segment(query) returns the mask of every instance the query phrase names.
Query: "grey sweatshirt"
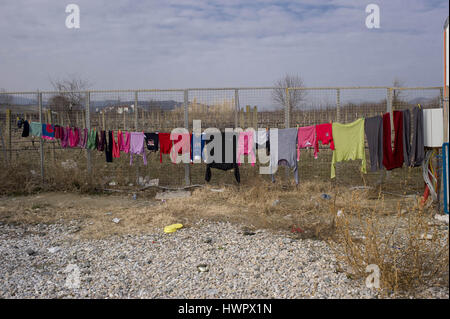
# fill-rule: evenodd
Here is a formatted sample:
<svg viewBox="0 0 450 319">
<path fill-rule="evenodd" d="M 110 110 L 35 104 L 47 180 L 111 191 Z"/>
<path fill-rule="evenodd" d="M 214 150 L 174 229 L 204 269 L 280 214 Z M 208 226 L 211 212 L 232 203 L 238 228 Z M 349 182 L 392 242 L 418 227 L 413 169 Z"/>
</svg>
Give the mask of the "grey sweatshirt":
<svg viewBox="0 0 450 319">
<path fill-rule="evenodd" d="M 365 118 L 364 126 L 368 144 L 369 152 L 370 157 L 371 171 L 375 171 L 383 167 L 382 163 L 383 159 L 383 122 L 382 117 L 379 115 L 369 118 Z"/>
<path fill-rule="evenodd" d="M 277 165 L 282 165 L 287 166 L 293 169 L 296 184 L 300 183 L 299 182 L 298 174 L 297 153 L 297 138 L 298 128 L 290 128 L 286 129 L 278 129 L 278 137 L 277 141 L 273 141 L 274 136 L 270 136 L 271 149 L 270 160 L 270 164 L 273 170 L 279 166 Z M 276 146 L 276 142 L 278 142 L 277 152 L 273 151 Z M 272 181 L 275 181 L 274 175 L 272 173 Z"/>
<path fill-rule="evenodd" d="M 411 148 L 411 121 L 410 110 L 406 109 L 402 111 L 403 113 L 403 140 L 404 158 L 404 162 L 406 166 L 410 166 Z"/>
<path fill-rule="evenodd" d="M 413 123 L 414 127 L 412 144 L 411 149 L 411 156 L 410 165 L 414 167 L 421 166 L 425 156 L 424 145 L 424 135 L 423 114 L 423 110 L 416 106 L 413 110 Z"/>
</svg>

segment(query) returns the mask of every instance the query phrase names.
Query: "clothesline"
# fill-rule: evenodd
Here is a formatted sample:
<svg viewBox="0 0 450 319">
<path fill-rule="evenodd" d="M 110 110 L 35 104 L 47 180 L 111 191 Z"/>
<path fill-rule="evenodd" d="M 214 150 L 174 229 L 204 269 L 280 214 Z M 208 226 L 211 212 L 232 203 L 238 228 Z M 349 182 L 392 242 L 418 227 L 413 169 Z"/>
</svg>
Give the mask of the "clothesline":
<svg viewBox="0 0 450 319">
<path fill-rule="evenodd" d="M 114 158 L 119 158 L 121 151 L 130 155 L 130 166 L 134 155 L 141 155 L 146 166 L 147 162 L 145 147 L 150 153 L 159 151 L 161 164 L 163 154 L 171 154 L 173 163 L 176 154 L 190 153 L 190 162 L 203 161 L 208 162 L 204 180 L 211 181 L 211 169 L 234 170 L 236 181 L 240 182 L 239 166 L 241 165 L 243 156 L 247 154 L 253 167 L 256 162 L 256 149 L 265 148 L 270 156 L 269 172 L 274 182 L 274 175 L 279 165 L 287 166 L 293 170 L 296 183 L 298 184 L 298 163 L 303 148 L 313 148 L 315 160 L 319 155 L 319 141 L 323 145 L 328 145 L 333 152 L 331 167 L 331 178 L 335 178 L 335 165 L 339 162 L 351 160 L 361 160 L 361 172 L 366 174 L 365 135 L 368 143 L 371 171 L 382 169 L 390 170 L 402 167 L 403 165 L 416 167 L 421 165 L 424 159 L 423 110 L 419 107 L 415 107 L 412 112 L 412 118 L 409 110 L 393 111 L 393 121 L 395 134 L 393 150 L 391 146 L 391 124 L 390 113 L 358 119 L 351 123 L 345 124 L 334 122 L 294 128 L 277 129 L 278 139 L 271 135 L 271 130 L 264 129 L 228 134 L 222 132 L 222 159 L 217 162 L 215 158 L 210 164 L 207 160 L 207 156 L 214 156 L 214 148 L 210 149 L 211 154 L 205 154 L 204 147 L 215 139 L 213 134 L 207 141 L 202 133 L 202 138 L 193 138 L 192 132 L 180 134 L 176 140 L 171 140 L 171 133 L 159 132 L 131 132 L 118 130 L 116 140 L 113 131 L 74 128 L 37 122 L 22 121 L 23 127 L 22 137 L 26 137 L 30 135 L 40 137 L 47 140 L 59 140 L 62 148 L 73 148 L 77 147 L 105 152 L 106 162 L 112 162 Z M 233 154 L 227 154 L 227 145 L 232 145 Z M 270 144 L 278 146 L 276 152 L 270 149 Z M 413 126 L 412 145 L 411 142 L 411 122 Z M 227 162 L 231 155 L 232 161 Z M 175 152 L 171 151 L 175 146 Z"/>
</svg>

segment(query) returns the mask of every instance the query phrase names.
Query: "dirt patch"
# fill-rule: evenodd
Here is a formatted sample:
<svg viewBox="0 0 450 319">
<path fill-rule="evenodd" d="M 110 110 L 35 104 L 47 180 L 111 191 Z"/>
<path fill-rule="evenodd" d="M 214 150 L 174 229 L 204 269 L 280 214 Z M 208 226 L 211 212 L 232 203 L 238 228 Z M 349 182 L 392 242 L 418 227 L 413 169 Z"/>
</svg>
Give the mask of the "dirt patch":
<svg viewBox="0 0 450 319">
<path fill-rule="evenodd" d="M 253 228 L 261 228 L 286 231 L 296 238 L 324 238 L 332 233 L 337 209 L 345 212 L 366 210 L 378 206 L 386 216 L 397 211 L 398 198 L 384 199 L 382 206 L 378 198 L 374 199 L 373 193 L 363 189 L 351 191 L 347 188 L 334 186 L 330 183 L 304 183 L 300 186 L 265 183 L 254 186 L 239 187 L 235 186 L 224 186 L 219 193 L 214 188 L 204 187 L 192 190 L 190 197 L 161 200 L 155 200 L 156 189 L 152 189 L 137 194 L 137 198 L 133 199 L 132 193 L 115 193 L 108 195 L 87 195 L 64 192 L 42 193 L 30 196 L 3 197 L 0 207 L 0 221 L 4 223 L 76 223 L 80 226 L 79 236 L 89 238 L 101 238 L 119 234 L 129 234 L 144 233 L 154 227 L 162 227 L 174 222 L 183 223 L 187 228 L 192 223 L 202 219 L 217 221 L 229 221 Z M 121 219 L 117 224 L 111 221 L 115 218 Z M 330 199 L 323 198 L 321 194 L 328 194 Z"/>
</svg>

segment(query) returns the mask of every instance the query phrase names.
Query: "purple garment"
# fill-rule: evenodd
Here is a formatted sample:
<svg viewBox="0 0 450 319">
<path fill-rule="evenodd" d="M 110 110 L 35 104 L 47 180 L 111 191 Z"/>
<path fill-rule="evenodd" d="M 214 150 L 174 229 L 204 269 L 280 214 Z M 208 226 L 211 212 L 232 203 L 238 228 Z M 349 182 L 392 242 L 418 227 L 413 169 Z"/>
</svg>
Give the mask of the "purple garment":
<svg viewBox="0 0 450 319">
<path fill-rule="evenodd" d="M 60 141 L 62 149 L 63 148 L 67 148 L 69 144 L 69 129 L 71 128 L 67 127 L 68 128 L 61 127 L 61 137 Z"/>
<path fill-rule="evenodd" d="M 80 136 L 79 143 L 78 141 L 78 146 L 81 148 L 86 148 L 88 133 L 88 132 L 87 128 L 84 128 L 83 131 L 83 137 Z"/>
<path fill-rule="evenodd" d="M 131 132 L 130 135 L 130 165 L 132 164 L 133 156 L 133 154 L 137 154 L 143 156 L 144 165 L 147 165 L 147 161 L 145 151 L 144 145 L 145 137 L 144 133 L 140 132 Z"/>
<path fill-rule="evenodd" d="M 122 137 L 122 140 L 120 145 L 119 146 L 120 151 L 122 151 L 126 153 L 128 153 L 130 149 L 130 132 L 125 132 L 125 138 Z"/>
</svg>

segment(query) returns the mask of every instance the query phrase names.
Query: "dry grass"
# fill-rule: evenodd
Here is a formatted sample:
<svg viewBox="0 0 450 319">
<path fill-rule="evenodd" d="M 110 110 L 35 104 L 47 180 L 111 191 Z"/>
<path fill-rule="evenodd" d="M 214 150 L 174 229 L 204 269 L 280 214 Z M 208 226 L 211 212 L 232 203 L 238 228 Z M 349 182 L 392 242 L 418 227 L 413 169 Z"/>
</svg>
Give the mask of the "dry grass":
<svg viewBox="0 0 450 319">
<path fill-rule="evenodd" d="M 449 286 L 449 247 L 448 230 L 441 231 L 438 225 L 432 222 L 433 210 L 429 211 L 419 209 L 416 201 L 397 201 L 397 207 L 395 213 L 387 212 L 385 202 L 381 196 L 379 200 L 374 207 L 363 207 L 351 204 L 359 201 L 359 196 L 354 196 L 347 208 L 343 210 L 344 214 L 336 218 L 336 230 L 329 242 L 335 251 L 343 269 L 347 268 L 349 275 L 359 278 L 365 278 L 369 275 L 366 271 L 367 265 L 376 264 L 380 269 L 380 279 L 381 289 L 384 294 L 392 293 L 402 295 L 406 290 L 410 293 L 417 293 L 424 286 Z M 427 235 L 431 235 L 431 239 L 426 239 Z"/>
<path fill-rule="evenodd" d="M 99 185 L 81 183 L 88 176 L 77 175 L 75 171 L 67 175 L 66 180 L 72 179 L 71 183 L 53 187 L 60 187 L 68 192 L 50 193 L 41 192 L 33 196 L 4 197 L 0 206 L 0 221 L 6 223 L 63 223 L 80 225 L 80 231 L 75 235 L 84 238 L 103 238 L 115 235 L 148 233 L 156 228 L 160 230 L 166 225 L 177 222 L 189 227 L 199 220 L 228 221 L 253 229 L 262 228 L 282 232 L 294 238 L 307 238 L 328 241 L 334 249 L 341 265 L 353 277 L 366 278 L 366 265 L 376 264 L 380 267 L 382 287 L 387 291 L 399 292 L 416 290 L 425 285 L 448 285 L 448 231 L 442 232 L 435 224 L 430 225 L 432 210 L 418 210 L 416 198 L 382 196 L 373 189 L 351 189 L 328 182 L 303 182 L 298 186 L 280 181 L 271 183 L 260 177 L 240 186 L 207 186 L 195 189 L 189 198 L 171 199 L 163 202 L 153 199 L 158 189 L 150 189 L 144 192 L 138 192 L 138 199 L 134 200 L 127 193 L 107 195 L 95 191 Z M 24 185 L 31 185 L 35 182 L 34 177 L 24 174 Z M 433 240 L 421 240 L 422 234 L 433 234 Z M 324 193 L 331 195 L 330 201 L 320 196 Z M 118 224 L 111 223 L 114 217 L 122 219 Z M 31 186 L 24 186 L 24 193 L 33 190 Z M 344 217 L 338 218 L 336 213 L 340 209 Z M 54 184 L 59 179 L 55 175 Z"/>
</svg>

